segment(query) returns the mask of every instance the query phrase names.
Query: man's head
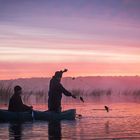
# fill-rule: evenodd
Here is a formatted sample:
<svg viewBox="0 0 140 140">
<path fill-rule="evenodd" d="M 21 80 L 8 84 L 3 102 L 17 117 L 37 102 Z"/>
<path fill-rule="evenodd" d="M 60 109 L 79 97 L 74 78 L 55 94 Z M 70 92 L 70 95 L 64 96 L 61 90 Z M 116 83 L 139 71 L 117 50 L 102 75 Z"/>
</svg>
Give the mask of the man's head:
<svg viewBox="0 0 140 140">
<path fill-rule="evenodd" d="M 54 77 L 60 81 L 62 77 L 63 72 L 61 71 L 56 71 Z"/>
<path fill-rule="evenodd" d="M 19 94 L 19 96 L 22 92 L 22 88 L 18 85 L 14 87 L 14 92 L 15 94 Z"/>
<path fill-rule="evenodd" d="M 62 78 L 62 73 L 64 72 L 60 71 L 56 71 L 54 76 L 57 78 Z"/>
<path fill-rule="evenodd" d="M 62 71 L 63 70 L 57 71 L 56 70 L 54 77 L 60 81 L 61 81 L 61 80 L 63 73 L 68 71 L 69 70 L 65 69 Z"/>
</svg>

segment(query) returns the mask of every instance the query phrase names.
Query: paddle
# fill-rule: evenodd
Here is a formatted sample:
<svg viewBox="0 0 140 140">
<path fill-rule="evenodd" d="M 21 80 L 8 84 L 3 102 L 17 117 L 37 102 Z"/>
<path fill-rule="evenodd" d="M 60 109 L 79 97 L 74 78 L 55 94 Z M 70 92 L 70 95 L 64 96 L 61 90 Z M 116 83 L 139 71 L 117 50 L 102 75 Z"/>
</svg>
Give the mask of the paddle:
<svg viewBox="0 0 140 140">
<path fill-rule="evenodd" d="M 33 122 L 35 120 L 34 113 L 32 109 L 32 116 Z"/>
<path fill-rule="evenodd" d="M 35 120 L 33 108 L 33 106 L 30 106 L 31 112 L 32 117 L 33 121 Z"/>
</svg>

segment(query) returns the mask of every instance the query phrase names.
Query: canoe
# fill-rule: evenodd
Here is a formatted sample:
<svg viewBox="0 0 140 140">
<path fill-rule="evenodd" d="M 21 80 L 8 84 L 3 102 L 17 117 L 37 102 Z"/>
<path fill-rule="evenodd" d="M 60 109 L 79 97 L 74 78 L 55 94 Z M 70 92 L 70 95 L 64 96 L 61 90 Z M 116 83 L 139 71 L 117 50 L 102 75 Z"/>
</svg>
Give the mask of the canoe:
<svg viewBox="0 0 140 140">
<path fill-rule="evenodd" d="M 0 122 L 17 121 L 25 121 L 40 120 L 46 121 L 55 120 L 74 120 L 76 116 L 76 109 L 71 109 L 58 113 L 50 111 L 39 111 L 35 110 L 31 112 L 11 112 L 7 110 L 4 110 L 0 109 Z"/>
</svg>

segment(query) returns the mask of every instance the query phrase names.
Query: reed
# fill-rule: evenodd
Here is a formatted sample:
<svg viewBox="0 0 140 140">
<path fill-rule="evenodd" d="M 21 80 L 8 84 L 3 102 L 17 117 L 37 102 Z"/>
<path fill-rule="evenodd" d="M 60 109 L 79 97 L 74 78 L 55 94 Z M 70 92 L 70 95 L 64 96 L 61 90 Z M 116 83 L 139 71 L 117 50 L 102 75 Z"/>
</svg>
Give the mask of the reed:
<svg viewBox="0 0 140 140">
<path fill-rule="evenodd" d="M 91 96 L 111 96 L 112 92 L 112 90 L 110 89 L 96 89 L 92 90 L 89 94 Z"/>
<path fill-rule="evenodd" d="M 83 91 L 85 90 L 77 89 L 72 89 L 71 92 L 73 95 L 78 96 L 83 96 L 85 92 Z"/>
<path fill-rule="evenodd" d="M 9 100 L 13 92 L 13 91 L 10 84 L 6 86 L 4 84 L 0 84 L 0 102 L 8 103 Z"/>
<path fill-rule="evenodd" d="M 122 93 L 122 95 L 127 96 L 135 96 L 133 97 L 137 96 L 136 97 L 140 96 L 140 89 L 130 89 L 128 90 L 124 90 Z"/>
<path fill-rule="evenodd" d="M 44 102 L 45 101 L 46 102 L 48 98 L 48 94 L 46 93 L 49 93 L 43 90 L 39 90 L 37 91 L 28 91 L 24 93 L 23 93 L 22 97 L 24 102 L 30 102 L 30 99 L 31 101 L 34 97 L 35 102 L 38 102 L 43 101 Z"/>
<path fill-rule="evenodd" d="M 70 91 L 76 96 L 111 96 L 112 92 L 112 90 L 110 89 L 94 89 L 91 91 L 86 91 L 79 89 L 74 89 Z"/>
</svg>

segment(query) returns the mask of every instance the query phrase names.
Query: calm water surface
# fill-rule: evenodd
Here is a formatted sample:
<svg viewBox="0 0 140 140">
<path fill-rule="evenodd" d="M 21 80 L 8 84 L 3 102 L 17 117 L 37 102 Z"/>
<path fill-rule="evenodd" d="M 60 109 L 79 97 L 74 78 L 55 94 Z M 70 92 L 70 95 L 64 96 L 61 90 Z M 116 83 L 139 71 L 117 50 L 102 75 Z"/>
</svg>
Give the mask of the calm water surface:
<svg viewBox="0 0 140 140">
<path fill-rule="evenodd" d="M 104 103 L 88 101 L 88 102 L 83 103 L 79 102 L 72 102 L 70 103 L 66 102 L 62 105 L 64 110 L 72 108 L 76 108 L 78 114 L 82 114 L 82 118 L 81 119 L 77 118 L 75 121 L 71 121 L 51 122 L 40 121 L 21 123 L 0 123 L 0 139 L 3 140 L 15 140 L 13 139 L 20 140 L 48 140 L 46 139 L 53 140 L 75 140 L 82 139 L 80 140 L 106 139 L 110 139 L 114 140 L 119 139 L 135 139 L 140 140 L 140 103 L 130 102 L 120 102 Z M 44 110 L 46 109 L 46 105 L 44 104 L 38 104 L 34 105 L 34 109 Z M 104 105 L 105 105 L 109 106 L 110 110 L 108 113 L 104 110 Z"/>
</svg>

